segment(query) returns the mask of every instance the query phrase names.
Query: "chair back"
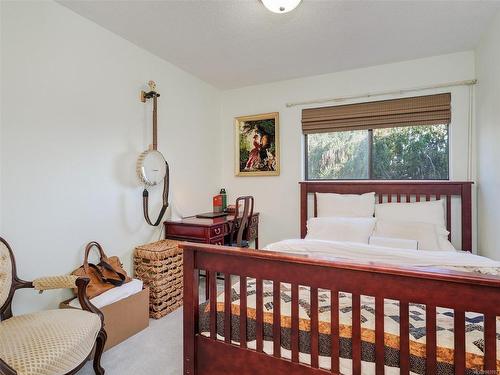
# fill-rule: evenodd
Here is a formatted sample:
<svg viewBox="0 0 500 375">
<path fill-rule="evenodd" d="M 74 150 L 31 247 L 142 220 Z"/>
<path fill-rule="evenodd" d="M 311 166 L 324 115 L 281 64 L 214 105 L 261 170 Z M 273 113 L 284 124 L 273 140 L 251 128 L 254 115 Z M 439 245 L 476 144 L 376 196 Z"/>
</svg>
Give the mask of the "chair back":
<svg viewBox="0 0 500 375">
<path fill-rule="evenodd" d="M 0 237 L 0 312 L 7 303 L 9 299 L 11 292 L 13 281 L 15 274 L 15 269 L 13 255 L 11 250 L 8 244 L 4 239 Z"/>
<path fill-rule="evenodd" d="M 254 208 L 254 200 L 253 196 L 243 196 L 236 199 L 235 211 L 233 223 L 231 232 L 230 237 L 231 244 L 241 247 L 243 239 L 243 234 L 249 223 L 249 219 L 252 217 Z M 240 213 L 240 205 L 243 205 L 243 209 Z"/>
</svg>

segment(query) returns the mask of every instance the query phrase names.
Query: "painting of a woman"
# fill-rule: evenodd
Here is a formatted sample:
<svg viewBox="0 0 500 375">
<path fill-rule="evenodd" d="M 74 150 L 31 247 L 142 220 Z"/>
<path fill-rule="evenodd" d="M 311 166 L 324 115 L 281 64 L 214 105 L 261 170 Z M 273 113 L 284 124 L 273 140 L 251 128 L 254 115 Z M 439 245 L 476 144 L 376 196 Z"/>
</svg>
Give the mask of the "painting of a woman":
<svg viewBox="0 0 500 375">
<path fill-rule="evenodd" d="M 253 169 L 259 165 L 261 159 L 260 158 L 260 151 L 261 147 L 259 134 L 255 134 L 253 137 L 253 148 L 250 152 L 247 163 L 246 162 L 246 167 L 245 169 L 249 170 Z"/>
<path fill-rule="evenodd" d="M 260 115 L 239 117 L 235 119 L 236 130 L 236 144 L 237 148 L 236 153 L 237 159 L 235 172 L 237 176 L 274 175 L 279 175 L 279 152 L 278 113 L 271 113 Z"/>
</svg>

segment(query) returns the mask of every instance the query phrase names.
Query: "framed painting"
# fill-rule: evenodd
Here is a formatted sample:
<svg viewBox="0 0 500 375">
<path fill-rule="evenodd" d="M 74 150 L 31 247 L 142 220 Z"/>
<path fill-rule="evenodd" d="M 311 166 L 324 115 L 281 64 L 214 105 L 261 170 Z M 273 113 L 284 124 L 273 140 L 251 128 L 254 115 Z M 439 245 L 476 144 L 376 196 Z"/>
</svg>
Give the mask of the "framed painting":
<svg viewBox="0 0 500 375">
<path fill-rule="evenodd" d="M 270 113 L 248 116 L 244 116 L 235 118 L 235 176 L 277 176 L 280 172 L 279 147 L 279 112 Z"/>
</svg>

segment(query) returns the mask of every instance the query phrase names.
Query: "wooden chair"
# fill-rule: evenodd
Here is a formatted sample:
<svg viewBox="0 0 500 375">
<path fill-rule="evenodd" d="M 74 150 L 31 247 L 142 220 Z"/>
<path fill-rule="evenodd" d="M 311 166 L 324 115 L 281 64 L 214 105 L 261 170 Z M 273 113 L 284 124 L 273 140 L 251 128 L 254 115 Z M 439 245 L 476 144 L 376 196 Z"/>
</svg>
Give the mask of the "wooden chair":
<svg viewBox="0 0 500 375">
<path fill-rule="evenodd" d="M 253 196 L 243 196 L 236 199 L 235 210 L 233 223 L 230 230 L 230 246 L 245 247 L 249 247 L 249 242 L 243 239 L 243 235 L 249 224 L 249 219 L 253 216 L 254 204 L 254 200 Z M 243 203 L 243 208 L 242 212 L 240 212 L 240 203 Z"/>
<path fill-rule="evenodd" d="M 0 375 L 40 375 L 75 374 L 90 358 L 95 348 L 93 364 L 94 370 L 97 375 L 105 374 L 100 364 L 101 357 L 107 337 L 104 328 L 103 314 L 91 304 L 86 295 L 86 288 L 90 279 L 73 276 L 56 276 L 39 278 L 31 282 L 20 280 L 17 275 L 14 255 L 8 243 L 0 237 Z M 45 290 L 65 288 L 77 288 L 79 301 L 83 309 L 69 309 L 49 310 L 13 317 L 11 305 L 15 291 L 22 288 L 33 288 L 41 292 Z"/>
</svg>

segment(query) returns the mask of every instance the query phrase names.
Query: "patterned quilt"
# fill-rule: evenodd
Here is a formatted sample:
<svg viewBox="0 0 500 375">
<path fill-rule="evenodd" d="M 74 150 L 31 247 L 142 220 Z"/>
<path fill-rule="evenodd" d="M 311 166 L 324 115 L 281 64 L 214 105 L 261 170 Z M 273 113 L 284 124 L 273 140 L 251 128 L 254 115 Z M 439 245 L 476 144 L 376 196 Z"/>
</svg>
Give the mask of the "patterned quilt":
<svg viewBox="0 0 500 375">
<path fill-rule="evenodd" d="M 426 337 L 425 320 L 425 305 L 410 304 L 409 309 L 410 337 L 410 362 L 411 372 L 418 374 L 425 374 Z M 453 309 L 437 308 L 437 348 L 438 374 L 454 374 L 453 355 L 454 338 L 453 333 Z M 466 317 L 466 363 L 469 374 L 477 374 L 483 367 L 484 339 L 483 333 L 484 319 L 482 314 L 467 312 Z M 399 305 L 397 301 L 386 299 L 384 311 L 385 340 L 385 365 L 397 369 L 399 365 Z M 362 362 L 375 363 L 375 298 L 362 295 L 361 302 L 361 312 Z M 330 291 L 319 290 L 319 340 L 320 368 L 330 369 L 331 341 L 330 328 Z M 308 287 L 299 287 L 299 347 L 301 362 L 309 362 L 310 346 L 310 295 Z M 352 318 L 351 295 L 342 291 L 339 295 L 340 339 L 340 359 L 351 359 L 351 330 Z M 288 357 L 282 353 L 291 350 L 291 289 L 289 284 L 281 283 L 281 336 L 282 356 Z M 247 279 L 247 334 L 248 346 L 252 347 L 251 341 L 256 340 L 256 283 L 254 279 Z M 273 319 L 273 294 L 272 281 L 264 281 L 264 339 L 266 344 L 273 339 L 272 323 Z M 239 282 L 232 286 L 232 342 L 239 343 L 239 289 Z M 210 307 L 207 301 L 200 305 L 199 331 L 206 336 L 209 331 L 209 319 Z M 224 292 L 217 297 L 217 335 L 224 337 Z M 500 320 L 497 319 L 497 358 L 500 358 Z M 500 374 L 500 361 L 497 361 L 497 369 Z M 363 369 L 363 373 L 369 373 Z"/>
</svg>

